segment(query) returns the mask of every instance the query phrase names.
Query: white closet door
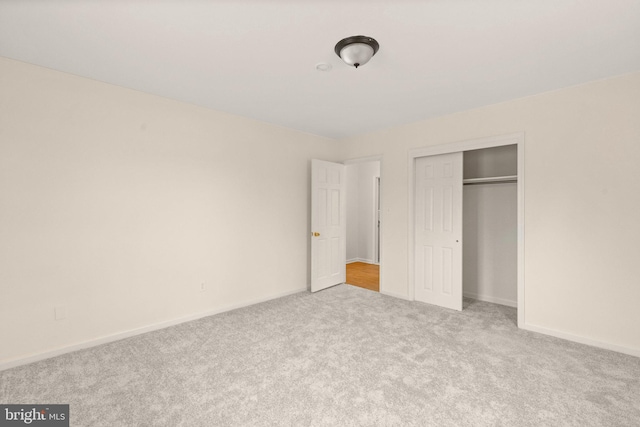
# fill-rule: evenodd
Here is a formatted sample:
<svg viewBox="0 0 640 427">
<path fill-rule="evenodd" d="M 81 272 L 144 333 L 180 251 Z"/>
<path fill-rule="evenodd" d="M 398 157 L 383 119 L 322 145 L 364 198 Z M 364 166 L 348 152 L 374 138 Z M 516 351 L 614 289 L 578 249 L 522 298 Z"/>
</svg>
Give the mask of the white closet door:
<svg viewBox="0 0 640 427">
<path fill-rule="evenodd" d="M 463 152 L 417 158 L 415 165 L 415 273 L 415 300 L 457 310 L 462 310 L 462 206 Z"/>
</svg>

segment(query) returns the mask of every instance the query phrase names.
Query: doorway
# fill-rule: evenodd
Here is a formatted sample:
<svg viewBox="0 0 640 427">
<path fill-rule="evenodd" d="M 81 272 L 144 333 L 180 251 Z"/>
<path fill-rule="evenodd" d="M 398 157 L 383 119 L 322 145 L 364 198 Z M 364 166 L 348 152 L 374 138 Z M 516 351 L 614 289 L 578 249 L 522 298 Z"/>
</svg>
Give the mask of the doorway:
<svg viewBox="0 0 640 427">
<path fill-rule="evenodd" d="M 377 292 L 379 292 L 379 265 L 361 262 L 351 262 L 346 265 L 346 283 L 355 286 Z"/>
<path fill-rule="evenodd" d="M 381 217 L 381 199 L 380 195 L 381 181 L 381 160 L 368 158 L 345 162 L 346 170 L 347 194 L 347 216 L 346 269 L 347 279 L 346 283 L 352 285 L 379 292 L 380 288 L 380 243 L 381 237 L 380 228 L 382 224 Z"/>
</svg>

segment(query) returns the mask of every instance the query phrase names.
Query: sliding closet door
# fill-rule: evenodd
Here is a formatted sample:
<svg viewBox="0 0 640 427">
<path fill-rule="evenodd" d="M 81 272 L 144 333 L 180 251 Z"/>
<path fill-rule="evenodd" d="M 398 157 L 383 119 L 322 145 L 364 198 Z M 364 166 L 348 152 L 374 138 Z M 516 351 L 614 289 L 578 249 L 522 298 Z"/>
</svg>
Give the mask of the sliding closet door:
<svg viewBox="0 0 640 427">
<path fill-rule="evenodd" d="M 415 164 L 415 299 L 424 302 L 462 311 L 462 200 L 463 158 L 462 152 L 417 158 Z"/>
</svg>

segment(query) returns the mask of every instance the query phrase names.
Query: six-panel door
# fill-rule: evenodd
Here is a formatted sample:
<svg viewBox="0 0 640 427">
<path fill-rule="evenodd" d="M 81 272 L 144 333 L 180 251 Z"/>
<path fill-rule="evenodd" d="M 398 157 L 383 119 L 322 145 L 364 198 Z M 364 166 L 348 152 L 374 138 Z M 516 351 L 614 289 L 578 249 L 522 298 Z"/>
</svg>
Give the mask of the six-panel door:
<svg viewBox="0 0 640 427">
<path fill-rule="evenodd" d="M 314 292 L 346 281 L 346 200 L 345 165 L 313 159 L 312 164 L 312 185 L 311 194 L 312 198 L 311 217 L 311 291 Z"/>
<path fill-rule="evenodd" d="M 462 200 L 463 154 L 459 152 L 447 154 L 417 158 L 415 162 L 415 225 L 415 299 L 424 302 L 462 311 Z"/>
</svg>

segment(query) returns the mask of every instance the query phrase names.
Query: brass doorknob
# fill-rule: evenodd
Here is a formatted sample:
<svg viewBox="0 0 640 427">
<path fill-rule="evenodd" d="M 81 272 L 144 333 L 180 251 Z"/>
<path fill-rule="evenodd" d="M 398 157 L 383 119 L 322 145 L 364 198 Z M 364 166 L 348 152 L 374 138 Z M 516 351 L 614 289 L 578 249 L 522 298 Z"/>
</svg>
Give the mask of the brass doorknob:
<svg viewBox="0 0 640 427">
<path fill-rule="evenodd" d="M 312 232 L 312 234 L 315 238 L 316 237 L 320 236 L 320 233 L 316 232 Z"/>
</svg>

